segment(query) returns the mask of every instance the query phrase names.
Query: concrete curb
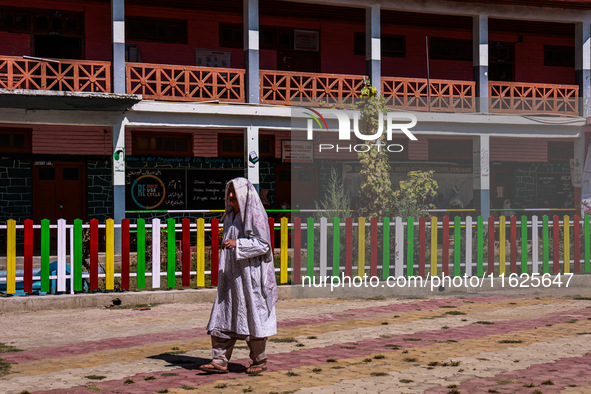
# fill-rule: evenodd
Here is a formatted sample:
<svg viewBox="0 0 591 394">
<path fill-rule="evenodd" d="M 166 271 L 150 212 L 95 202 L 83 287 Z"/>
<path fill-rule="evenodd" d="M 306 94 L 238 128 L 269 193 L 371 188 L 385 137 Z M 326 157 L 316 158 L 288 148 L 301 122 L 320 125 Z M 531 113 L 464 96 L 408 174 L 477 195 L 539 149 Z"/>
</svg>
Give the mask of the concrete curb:
<svg viewBox="0 0 591 394">
<path fill-rule="evenodd" d="M 279 285 L 279 300 L 305 298 L 429 298 L 473 295 L 551 297 L 580 297 L 591 298 L 591 275 L 579 274 L 573 276 L 568 287 L 564 287 L 567 277 L 561 276 L 563 283 L 559 289 L 555 283 L 549 287 L 513 287 L 509 285 L 508 278 L 504 278 L 504 288 L 501 278 L 495 277 L 491 282 L 490 278 L 485 278 L 481 286 L 450 286 L 446 279 L 446 288 L 431 278 L 423 287 L 414 284 L 404 287 L 389 287 L 385 281 L 380 281 L 377 287 L 370 286 L 368 278 L 367 285 L 334 287 L 331 292 L 330 282 L 325 286 Z M 215 299 L 217 288 L 191 289 L 162 291 L 122 292 L 67 295 L 0 297 L 0 313 L 14 313 L 61 309 L 107 307 L 113 304 L 113 300 L 119 299 L 122 306 L 131 306 L 141 304 L 196 303 L 212 303 Z M 531 284 L 520 279 L 520 284 Z M 552 281 L 556 276 L 551 276 Z"/>
</svg>

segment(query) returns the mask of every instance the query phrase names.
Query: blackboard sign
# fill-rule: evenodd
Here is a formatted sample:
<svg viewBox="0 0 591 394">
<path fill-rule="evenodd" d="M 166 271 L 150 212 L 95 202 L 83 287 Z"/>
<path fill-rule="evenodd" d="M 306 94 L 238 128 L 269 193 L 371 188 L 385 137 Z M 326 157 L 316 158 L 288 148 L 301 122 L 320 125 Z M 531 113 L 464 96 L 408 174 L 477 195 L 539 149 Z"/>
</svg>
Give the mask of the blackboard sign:
<svg viewBox="0 0 591 394">
<path fill-rule="evenodd" d="M 548 201 L 550 208 L 562 208 L 568 198 L 573 192 L 570 173 L 537 173 L 536 182 L 536 187 L 538 202 L 543 207 L 544 201 Z"/>
<path fill-rule="evenodd" d="M 139 169 L 127 168 L 126 173 L 126 210 L 185 210 L 208 209 L 224 209 L 224 195 L 226 182 L 236 177 L 243 176 L 244 172 L 242 169 L 165 169 L 151 168 Z"/>
<path fill-rule="evenodd" d="M 225 186 L 228 181 L 234 178 L 245 175 L 243 169 L 209 169 L 207 170 L 190 170 L 187 174 L 187 209 L 224 209 L 225 190 Z"/>
</svg>

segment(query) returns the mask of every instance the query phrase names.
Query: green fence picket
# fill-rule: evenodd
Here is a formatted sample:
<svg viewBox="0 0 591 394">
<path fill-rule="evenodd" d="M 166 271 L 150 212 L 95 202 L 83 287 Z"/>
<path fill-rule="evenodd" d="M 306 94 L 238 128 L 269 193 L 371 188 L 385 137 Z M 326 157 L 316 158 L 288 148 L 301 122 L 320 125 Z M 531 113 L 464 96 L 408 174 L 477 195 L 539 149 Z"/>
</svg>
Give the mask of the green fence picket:
<svg viewBox="0 0 591 394">
<path fill-rule="evenodd" d="M 175 287 L 175 281 L 176 247 L 176 242 L 175 221 L 172 217 L 167 220 L 167 287 Z"/>
<path fill-rule="evenodd" d="M 527 252 L 528 248 L 527 246 L 528 238 L 527 233 L 528 235 L 527 226 L 527 218 L 524 214 L 521 218 L 521 273 L 528 273 L 527 260 Z"/>
<path fill-rule="evenodd" d="M 544 214 L 543 219 L 543 236 L 542 240 L 543 246 L 543 273 L 549 273 L 549 249 L 548 220 L 548 216 Z"/>
<path fill-rule="evenodd" d="M 388 278 L 390 274 L 389 271 L 390 249 L 390 221 L 389 217 L 384 217 L 383 220 L 383 261 L 382 265 L 383 277 L 384 280 Z"/>
<path fill-rule="evenodd" d="M 82 291 L 83 289 L 82 273 L 83 247 L 83 238 L 82 225 L 83 221 L 80 219 L 76 219 L 74 222 L 74 291 Z"/>
<path fill-rule="evenodd" d="M 340 276 L 340 218 L 336 216 L 333 220 L 333 267 L 332 276 Z"/>
<path fill-rule="evenodd" d="M 461 274 L 460 260 L 461 250 L 461 219 L 459 216 L 455 216 L 454 223 L 454 276 L 460 276 Z"/>
<path fill-rule="evenodd" d="M 483 240 L 483 220 L 482 216 L 478 216 L 477 221 L 477 276 L 484 276 L 483 263 L 483 247 L 484 249 Z"/>
<path fill-rule="evenodd" d="M 408 217 L 407 220 L 407 277 L 413 276 L 414 272 L 414 266 L 413 268 L 414 262 L 414 217 Z"/>
<path fill-rule="evenodd" d="M 136 275 L 138 289 L 145 289 L 145 225 L 145 219 L 138 219 L 137 222 L 137 277 Z"/>
<path fill-rule="evenodd" d="M 41 222 L 41 289 L 40 287 L 41 292 L 49 292 L 50 290 L 49 274 L 50 234 L 50 223 L 49 219 L 43 219 Z"/>
<path fill-rule="evenodd" d="M 307 222 L 307 274 L 311 279 L 314 275 L 314 217 L 308 217 Z"/>
</svg>

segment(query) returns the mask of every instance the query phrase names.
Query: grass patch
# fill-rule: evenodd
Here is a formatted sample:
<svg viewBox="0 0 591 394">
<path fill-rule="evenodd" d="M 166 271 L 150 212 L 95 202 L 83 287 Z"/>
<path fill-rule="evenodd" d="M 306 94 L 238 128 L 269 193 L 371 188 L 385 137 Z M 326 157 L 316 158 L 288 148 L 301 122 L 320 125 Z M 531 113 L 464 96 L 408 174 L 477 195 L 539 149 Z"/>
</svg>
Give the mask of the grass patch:
<svg viewBox="0 0 591 394">
<path fill-rule="evenodd" d="M 144 377 L 144 380 L 147 381 L 151 381 L 156 380 L 156 377 L 152 375 Z"/>
<path fill-rule="evenodd" d="M 95 385 L 89 384 L 90 385 L 85 385 L 84 388 L 93 391 L 101 392 L 104 390 L 99 387 Z"/>
<path fill-rule="evenodd" d="M 416 362 L 417 360 L 417 358 L 413 357 L 406 357 L 401 361 L 408 362 Z"/>
<path fill-rule="evenodd" d="M 512 344 L 523 343 L 523 340 L 502 340 L 497 343 L 504 344 Z"/>
<path fill-rule="evenodd" d="M 494 322 L 486 321 L 477 321 L 472 324 L 492 325 L 495 324 Z"/>
<path fill-rule="evenodd" d="M 410 379 L 406 379 L 402 378 L 404 379 L 399 379 L 400 384 L 401 383 L 404 383 L 405 384 L 414 382 L 415 381 Z"/>
<path fill-rule="evenodd" d="M 300 375 L 296 373 L 290 370 L 291 371 L 289 371 L 285 374 L 290 377 L 297 376 L 298 376 Z"/>
<path fill-rule="evenodd" d="M 419 338 L 403 338 L 403 341 L 421 341 L 421 339 Z"/>
<path fill-rule="evenodd" d="M 333 358 L 330 358 L 325 361 L 328 363 L 336 363 L 337 361 L 337 360 Z"/>
<path fill-rule="evenodd" d="M 317 373 L 319 373 L 323 370 L 320 368 L 314 368 L 313 367 L 312 372 Z"/>
<path fill-rule="evenodd" d="M 344 369 L 344 367 L 342 366 L 333 366 L 332 369 Z"/>
<path fill-rule="evenodd" d="M 541 382 L 541 385 L 554 385 L 554 382 L 551 380 L 548 380 Z"/>
<path fill-rule="evenodd" d="M 11 369 L 11 363 L 7 362 L 2 359 L 0 359 L 0 377 L 4 376 L 9 374 Z"/>
<path fill-rule="evenodd" d="M 129 378 L 125 380 L 124 383 L 125 384 L 133 384 L 136 382 L 133 379 Z"/>
<path fill-rule="evenodd" d="M 5 353 L 22 352 L 23 350 L 11 345 L 9 345 L 0 342 L 0 353 Z"/>
<path fill-rule="evenodd" d="M 449 326 L 442 326 L 441 329 L 449 329 Z"/>
<path fill-rule="evenodd" d="M 387 339 L 392 338 L 392 335 L 380 335 L 380 338 Z"/>
<path fill-rule="evenodd" d="M 459 315 L 464 315 L 468 314 L 460 311 L 448 311 L 444 313 L 446 314 L 444 315 L 454 315 L 452 316 Z"/>
<path fill-rule="evenodd" d="M 302 343 L 298 343 L 294 346 L 299 347 L 303 347 L 306 345 Z"/>
<path fill-rule="evenodd" d="M 162 394 L 167 393 L 169 392 L 168 389 L 162 389 L 156 392 L 159 393 L 164 393 Z"/>
<path fill-rule="evenodd" d="M 101 380 L 106 378 L 106 376 L 100 375 L 89 375 L 85 376 L 86 379 L 95 380 Z"/>
<path fill-rule="evenodd" d="M 581 333 L 576 333 L 576 335 L 591 335 L 591 332 L 579 332 Z"/>
<path fill-rule="evenodd" d="M 250 387 L 244 388 L 241 390 L 244 392 L 252 392 L 253 390 L 252 386 L 248 386 Z"/>
<path fill-rule="evenodd" d="M 432 367 L 440 365 L 439 364 L 439 362 L 435 361 L 431 361 L 433 362 L 429 362 L 428 365 L 428 366 L 432 366 Z"/>
<path fill-rule="evenodd" d="M 181 385 L 180 388 L 186 390 L 196 390 L 199 388 L 196 386 L 191 386 L 185 385 Z"/>
<path fill-rule="evenodd" d="M 494 389 L 490 389 L 489 388 L 488 393 L 498 393 L 500 392 Z"/>
<path fill-rule="evenodd" d="M 402 354 L 406 354 L 410 352 L 408 350 L 404 350 L 403 349 Z"/>
<path fill-rule="evenodd" d="M 384 372 L 371 372 L 370 375 L 374 377 L 387 376 L 388 374 Z"/>
<path fill-rule="evenodd" d="M 459 366 L 461 362 L 460 361 L 456 361 L 450 360 L 450 366 L 456 367 L 454 366 Z"/>
<path fill-rule="evenodd" d="M 384 359 L 386 358 L 385 355 L 379 354 L 377 356 L 376 354 L 373 358 L 377 360 L 380 359 Z"/>
<path fill-rule="evenodd" d="M 383 325 L 388 325 L 389 323 L 385 321 L 380 323 Z"/>
<path fill-rule="evenodd" d="M 504 385 L 508 384 L 517 383 L 515 380 L 511 379 L 507 379 L 505 380 L 498 380 L 495 382 L 499 385 Z"/>
<path fill-rule="evenodd" d="M 227 387 L 227 384 L 225 383 L 222 383 L 215 385 L 214 388 L 221 389 L 222 389 Z"/>
<path fill-rule="evenodd" d="M 544 393 L 540 390 L 537 389 L 531 392 L 533 393 L 530 394 L 542 394 Z"/>
<path fill-rule="evenodd" d="M 308 336 L 307 339 L 314 340 L 312 339 L 317 339 L 317 336 Z"/>
<path fill-rule="evenodd" d="M 164 374 L 163 372 L 161 376 L 165 377 L 170 376 L 178 376 L 178 373 L 170 372 L 165 372 Z"/>
<path fill-rule="evenodd" d="M 447 305 L 441 305 L 443 306 L 439 306 L 439 308 L 457 308 L 457 306 Z"/>
<path fill-rule="evenodd" d="M 388 344 L 383 346 L 386 347 L 390 348 L 394 350 L 398 350 L 400 348 L 399 345 L 392 344 Z"/>
<path fill-rule="evenodd" d="M 535 384 L 533 383 L 527 383 L 529 384 L 524 384 L 523 387 L 527 387 L 530 388 L 535 387 Z"/>
<path fill-rule="evenodd" d="M 341 348 L 346 349 L 356 349 L 356 347 L 352 346 L 341 346 Z"/>
<path fill-rule="evenodd" d="M 286 337 L 282 338 L 273 338 L 269 339 L 270 342 L 279 343 L 290 343 L 297 342 L 297 340 L 295 338 L 291 337 Z"/>
<path fill-rule="evenodd" d="M 370 358 L 365 358 L 363 361 L 363 362 L 368 363 L 372 362 L 372 359 Z"/>
</svg>

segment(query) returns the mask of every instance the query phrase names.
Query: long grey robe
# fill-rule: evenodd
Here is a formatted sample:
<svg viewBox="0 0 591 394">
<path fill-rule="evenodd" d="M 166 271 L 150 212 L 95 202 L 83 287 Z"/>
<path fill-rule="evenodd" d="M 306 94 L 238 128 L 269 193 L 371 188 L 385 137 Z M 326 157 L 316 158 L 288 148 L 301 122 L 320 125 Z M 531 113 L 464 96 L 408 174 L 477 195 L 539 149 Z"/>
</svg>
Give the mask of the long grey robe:
<svg viewBox="0 0 591 394">
<path fill-rule="evenodd" d="M 229 212 L 230 218 L 225 222 L 232 224 L 224 231 L 223 242 L 229 239 L 237 239 L 236 249 L 222 249 L 220 257 L 218 289 L 207 328 L 208 334 L 224 338 L 252 339 L 268 337 L 277 333 L 274 303 L 268 304 L 263 293 L 264 289 L 261 283 L 263 276 L 261 263 L 265 255 L 269 250 L 269 245 L 256 238 L 246 238 L 241 216 Z"/>
</svg>

